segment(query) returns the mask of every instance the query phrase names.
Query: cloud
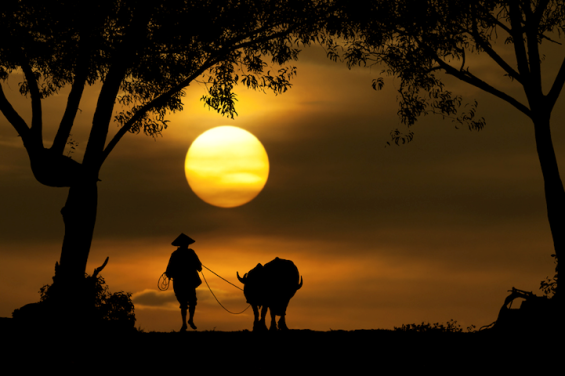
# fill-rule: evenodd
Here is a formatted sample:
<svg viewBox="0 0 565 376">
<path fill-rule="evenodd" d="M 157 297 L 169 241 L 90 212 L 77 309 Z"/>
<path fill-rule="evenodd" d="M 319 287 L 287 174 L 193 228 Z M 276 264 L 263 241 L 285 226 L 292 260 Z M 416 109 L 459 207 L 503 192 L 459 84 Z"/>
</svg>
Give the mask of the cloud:
<svg viewBox="0 0 565 376">
<path fill-rule="evenodd" d="M 158 307 L 166 309 L 178 309 L 178 303 L 173 291 L 167 291 L 163 292 L 155 290 L 150 289 L 146 289 L 142 291 L 132 294 L 132 300 L 136 308 L 149 307 L 155 308 Z"/>
</svg>

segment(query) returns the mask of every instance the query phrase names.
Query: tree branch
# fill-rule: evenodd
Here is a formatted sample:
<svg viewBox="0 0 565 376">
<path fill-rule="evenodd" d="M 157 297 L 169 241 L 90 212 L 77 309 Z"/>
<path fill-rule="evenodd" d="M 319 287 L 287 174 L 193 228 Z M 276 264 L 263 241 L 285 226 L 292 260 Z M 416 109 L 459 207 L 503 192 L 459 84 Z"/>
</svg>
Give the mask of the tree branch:
<svg viewBox="0 0 565 376">
<path fill-rule="evenodd" d="M 99 267 L 94 269 L 94 271 L 91 277 L 92 278 L 96 278 L 100 272 L 104 269 L 108 262 L 109 258 L 109 255 L 105 260 L 103 264 Z"/>
<path fill-rule="evenodd" d="M 218 62 L 215 58 L 204 63 L 204 64 L 189 77 L 166 92 L 155 98 L 143 106 L 133 115 L 131 119 L 126 122 L 118 131 L 103 151 L 100 164 L 102 164 L 124 135 L 132 128 L 135 123 L 143 118 L 148 111 L 166 101 L 173 95 L 189 85 L 192 81 Z"/>
<path fill-rule="evenodd" d="M 72 87 L 68 97 L 67 104 L 52 146 L 50 149 L 57 154 L 62 154 L 68 139 L 69 138 L 84 90 L 88 74 L 88 54 L 86 53 L 88 41 L 81 43 L 81 51 L 79 51 L 79 57 L 75 71 Z"/>
<path fill-rule="evenodd" d="M 42 133 L 42 119 L 41 96 L 36 78 L 29 63 L 22 52 L 21 55 L 22 62 L 21 63 L 21 67 L 27 82 L 30 93 L 32 108 L 32 118 L 30 131 L 33 138 L 43 146 Z"/>
<path fill-rule="evenodd" d="M 504 71 L 511 77 L 515 79 L 520 83 L 522 83 L 522 79 L 519 73 L 515 70 L 502 58 L 492 48 L 480 35 L 477 28 L 476 22 L 477 21 L 473 20 L 473 29 L 471 35 L 475 41 Z"/>
<path fill-rule="evenodd" d="M 565 57 L 559 70 L 551 88 L 549 92 L 546 97 L 546 104 L 548 107 L 548 109 L 550 112 L 553 108 L 558 98 L 565 83 Z"/>
<path fill-rule="evenodd" d="M 255 45 L 259 43 L 264 42 L 275 39 L 281 36 L 287 35 L 291 33 L 291 27 L 287 30 L 283 31 L 269 35 L 263 37 L 259 39 L 254 39 L 238 44 L 233 44 L 229 47 L 222 48 L 216 51 L 218 56 L 224 55 L 228 52 L 235 51 L 246 47 Z M 246 38 L 238 38 L 237 41 L 243 40 Z"/>
<path fill-rule="evenodd" d="M 495 23 L 496 25 L 500 27 L 510 35 L 512 35 L 512 32 L 510 28 L 503 23 L 497 18 L 490 13 L 489 12 L 490 17 Z"/>
<path fill-rule="evenodd" d="M 546 10 L 550 0 L 540 0 L 538 4 L 538 6 L 535 10 L 533 14 L 533 16 L 535 19 L 536 24 L 539 25 L 540 22 L 544 12 Z"/>
<path fill-rule="evenodd" d="M 484 81 L 475 76 L 468 71 L 461 71 L 456 69 L 437 57 L 435 59 L 440 66 L 444 69 L 446 73 L 454 76 L 462 81 L 466 82 L 505 101 L 510 104 L 529 117 L 531 117 L 531 110 L 526 106 L 514 98 L 503 92 L 493 87 Z"/>
<path fill-rule="evenodd" d="M 510 20 L 512 29 L 510 33 L 513 39 L 514 48 L 517 61 L 518 70 L 523 78 L 524 80 L 524 86 L 527 86 L 530 72 L 529 70 L 527 54 L 523 37 L 521 19 L 522 19 L 520 10 L 516 0 L 510 3 L 509 6 Z"/>
<path fill-rule="evenodd" d="M 29 143 L 30 139 L 30 129 L 25 121 L 17 112 L 12 106 L 8 100 L 5 95 L 1 83 L 0 86 L 0 110 L 6 118 L 15 129 L 21 138 L 25 145 Z"/>
<path fill-rule="evenodd" d="M 526 32 L 528 52 L 528 58 L 530 69 L 529 86 L 529 90 L 532 90 L 532 98 L 543 98 L 541 75 L 541 65 L 538 40 L 538 30 L 541 17 L 535 17 L 529 5 L 529 4 L 523 6 L 527 8 L 526 15 Z M 532 102 L 529 106 L 533 108 L 534 104 Z M 536 103 L 536 107 L 541 103 Z M 531 99 L 529 95 L 527 99 Z"/>
<path fill-rule="evenodd" d="M 144 37 L 142 32 L 146 27 L 150 20 L 150 12 L 145 12 L 144 8 L 140 8 L 140 14 L 133 14 L 133 22 L 128 29 L 122 41 L 117 48 L 113 57 L 113 62 L 100 91 L 95 112 L 93 116 L 93 122 L 83 161 L 83 165 L 99 170 L 104 159 L 103 155 L 112 114 L 120 86 L 124 79 L 128 70 L 129 56 L 135 53 L 136 48 L 141 42 Z"/>
</svg>

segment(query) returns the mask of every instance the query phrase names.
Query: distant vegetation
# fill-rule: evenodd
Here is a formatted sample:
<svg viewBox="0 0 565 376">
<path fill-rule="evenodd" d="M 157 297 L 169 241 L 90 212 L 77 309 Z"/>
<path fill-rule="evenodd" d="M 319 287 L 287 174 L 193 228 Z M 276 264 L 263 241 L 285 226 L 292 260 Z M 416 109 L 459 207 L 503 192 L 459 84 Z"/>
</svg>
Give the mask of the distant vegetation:
<svg viewBox="0 0 565 376">
<path fill-rule="evenodd" d="M 409 332 L 431 332 L 444 333 L 448 332 L 459 333 L 464 332 L 460 325 L 453 319 L 444 324 L 436 323 L 431 324 L 422 322 L 421 324 L 404 324 L 400 327 L 394 327 L 394 331 Z M 472 325 L 467 328 L 467 332 L 475 332 L 475 325 Z"/>
</svg>

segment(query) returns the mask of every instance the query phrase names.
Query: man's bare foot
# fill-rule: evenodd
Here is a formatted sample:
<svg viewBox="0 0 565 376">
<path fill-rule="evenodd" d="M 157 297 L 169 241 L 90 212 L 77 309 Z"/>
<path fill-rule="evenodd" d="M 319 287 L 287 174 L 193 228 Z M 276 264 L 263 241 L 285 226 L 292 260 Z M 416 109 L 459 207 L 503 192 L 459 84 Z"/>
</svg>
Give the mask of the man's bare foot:
<svg viewBox="0 0 565 376">
<path fill-rule="evenodd" d="M 193 322 L 192 321 L 188 321 L 188 323 L 191 327 L 192 329 L 196 330 L 197 328 Z"/>
<path fill-rule="evenodd" d="M 180 330 L 180 332 L 185 332 L 187 329 L 187 325 L 185 324 L 184 323 Z"/>
</svg>

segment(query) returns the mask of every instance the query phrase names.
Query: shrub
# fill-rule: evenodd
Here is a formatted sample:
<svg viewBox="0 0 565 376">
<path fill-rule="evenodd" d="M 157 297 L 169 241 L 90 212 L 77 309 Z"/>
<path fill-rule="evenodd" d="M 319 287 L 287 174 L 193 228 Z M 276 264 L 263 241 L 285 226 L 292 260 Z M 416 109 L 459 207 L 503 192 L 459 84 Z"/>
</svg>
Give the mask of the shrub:
<svg viewBox="0 0 565 376">
<path fill-rule="evenodd" d="M 422 322 L 421 324 L 404 324 L 400 327 L 394 327 L 394 331 L 411 332 L 442 332 L 440 333 L 450 332 L 459 333 L 464 331 L 458 323 L 452 319 L 445 324 L 435 323 L 431 324 Z M 474 331 L 474 326 L 468 327 L 468 331 Z"/>
<path fill-rule="evenodd" d="M 91 314 L 90 318 L 96 323 L 107 322 L 112 328 L 134 329 L 136 319 L 135 316 L 134 305 L 131 299 L 132 293 L 120 291 L 115 293 L 111 293 L 102 276 L 92 277 L 85 273 L 83 288 L 78 290 L 81 296 L 74 298 L 66 296 L 62 298 L 55 283 L 43 286 L 39 291 L 41 296 L 40 303 L 50 305 L 60 298 L 68 302 L 82 302 L 87 308 Z"/>
</svg>

